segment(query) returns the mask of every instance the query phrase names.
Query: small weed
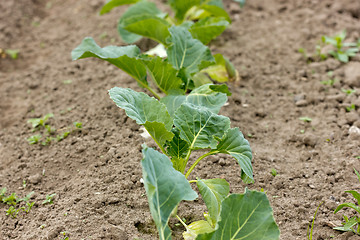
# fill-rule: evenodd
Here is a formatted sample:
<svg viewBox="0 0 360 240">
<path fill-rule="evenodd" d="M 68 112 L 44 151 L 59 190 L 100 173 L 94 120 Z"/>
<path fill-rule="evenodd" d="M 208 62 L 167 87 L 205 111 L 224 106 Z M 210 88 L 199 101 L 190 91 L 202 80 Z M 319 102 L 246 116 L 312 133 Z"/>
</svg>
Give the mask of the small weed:
<svg viewBox="0 0 360 240">
<path fill-rule="evenodd" d="M 272 168 L 270 173 L 272 173 L 270 174 L 274 177 L 278 176 L 276 175 L 278 174 L 276 169 Z"/>
<path fill-rule="evenodd" d="M 42 137 L 42 135 L 38 134 L 37 135 L 33 135 L 26 140 L 30 143 L 28 144 L 35 144 L 39 142 Z"/>
<path fill-rule="evenodd" d="M 45 124 L 49 118 L 53 118 L 55 116 L 51 113 L 47 114 L 44 117 L 40 118 L 34 118 L 27 120 L 29 121 L 27 122 L 32 124 L 32 128 L 35 129 L 32 131 L 35 131 L 36 128 L 41 127 L 45 127 Z"/>
<path fill-rule="evenodd" d="M 26 187 L 27 183 L 26 185 L 26 180 L 23 180 L 23 188 L 27 188 Z"/>
<path fill-rule="evenodd" d="M 301 134 L 304 134 L 305 132 L 304 128 L 303 130 L 302 128 L 300 131 Z"/>
<path fill-rule="evenodd" d="M 324 202 L 321 202 L 317 208 L 314 214 L 313 219 L 311 225 L 311 229 L 309 224 L 309 227 L 308 225 L 307 234 L 307 238 L 308 240 L 312 240 L 313 238 L 313 231 L 315 219 L 318 211 L 320 207 Z M 309 231 L 310 229 L 310 233 Z"/>
<path fill-rule="evenodd" d="M 53 202 L 54 204 L 53 199 L 56 195 L 56 193 L 48 195 L 46 195 L 46 199 L 42 202 L 43 205 L 48 204 L 53 204 Z"/>
<path fill-rule="evenodd" d="M 356 89 L 345 89 L 343 88 L 340 90 L 348 95 L 350 95 L 356 92 Z"/>
<path fill-rule="evenodd" d="M 352 43 L 344 42 L 344 41 L 346 37 L 346 32 L 345 30 L 333 37 L 329 37 L 325 36 L 322 37 L 322 42 L 326 45 L 331 45 L 335 48 L 327 53 L 332 56 L 336 59 L 340 61 L 345 63 L 349 61 L 349 58 L 355 56 L 356 54 L 359 50 L 357 43 Z"/>
<path fill-rule="evenodd" d="M 299 120 L 306 122 L 310 122 L 313 120 L 311 118 L 307 117 L 300 117 Z"/>
<path fill-rule="evenodd" d="M 351 110 L 356 110 L 355 104 L 351 104 L 351 106 L 346 107 L 346 111 L 349 112 L 353 111 Z"/>
<path fill-rule="evenodd" d="M 13 59 L 17 59 L 18 57 L 18 53 L 21 52 L 17 49 L 7 49 L 6 48 L 5 53 Z"/>
<path fill-rule="evenodd" d="M 64 232 L 60 232 L 60 233 L 62 236 L 61 240 L 69 240 L 69 236 L 67 235 L 69 235 L 65 230 Z"/>
<path fill-rule="evenodd" d="M 354 190 L 349 190 L 344 192 L 349 193 L 353 195 L 357 202 L 357 205 L 353 203 L 345 203 L 341 204 L 336 208 L 334 212 L 335 214 L 339 211 L 345 207 L 350 208 L 351 208 L 356 211 L 359 215 L 359 216 L 354 216 L 350 218 L 344 215 L 343 216 L 345 223 L 342 223 L 343 226 L 333 228 L 336 230 L 343 231 L 351 231 L 360 236 L 360 197 L 360 193 Z M 360 183 L 360 175 L 358 171 L 354 168 L 355 173 L 357 176 Z"/>
<path fill-rule="evenodd" d="M 70 79 L 66 80 L 65 81 L 64 79 L 63 84 L 68 85 L 68 84 L 72 84 L 72 80 Z"/>
<path fill-rule="evenodd" d="M 73 123 L 76 128 L 81 129 L 82 127 L 82 122 L 75 122 Z"/>
<path fill-rule="evenodd" d="M 321 81 L 321 84 L 326 85 L 333 86 L 334 84 L 337 80 L 338 79 L 333 78 L 333 71 L 329 71 L 327 74 L 329 78 L 328 80 Z"/>
<path fill-rule="evenodd" d="M 2 188 L 0 192 L 0 201 L 4 203 L 4 204 L 11 205 L 7 211 L 6 212 L 6 216 L 11 216 L 12 218 L 16 218 L 19 212 L 22 211 L 26 213 L 26 214 L 30 212 L 31 208 L 34 206 L 35 202 L 31 202 L 31 204 L 29 201 L 34 192 L 31 192 L 23 198 L 19 198 L 15 193 L 13 193 L 7 196 L 6 195 L 7 188 Z M 25 202 L 25 206 L 19 207 L 17 207 L 21 202 Z"/>
</svg>

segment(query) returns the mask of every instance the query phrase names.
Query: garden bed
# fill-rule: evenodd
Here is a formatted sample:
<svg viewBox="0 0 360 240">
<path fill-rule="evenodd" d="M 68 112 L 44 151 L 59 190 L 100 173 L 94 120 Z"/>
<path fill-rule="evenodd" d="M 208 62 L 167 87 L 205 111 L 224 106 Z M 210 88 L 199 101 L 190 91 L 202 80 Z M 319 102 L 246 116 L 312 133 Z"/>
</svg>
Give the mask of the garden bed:
<svg viewBox="0 0 360 240">
<path fill-rule="evenodd" d="M 93 59 L 71 62 L 70 52 L 87 36 L 91 36 L 101 45 L 123 45 L 116 32 L 116 21 L 126 8 L 118 8 L 101 17 L 98 13 L 104 1 L 17 0 L 0 2 L 0 49 L 19 49 L 18 59 L 0 58 L 0 189 L 6 187 L 8 192 L 23 196 L 34 190 L 32 201 L 37 202 L 28 214 L 20 213 L 15 219 L 5 215 L 8 207 L 0 203 L 0 239 L 61 239 L 61 232 L 67 232 L 71 239 L 157 239 L 157 233 L 149 211 L 145 190 L 141 181 L 141 143 L 154 147 L 154 143 L 142 137 L 140 127 L 110 100 L 107 90 L 115 86 L 141 90 L 133 79 L 112 65 Z M 230 59 L 240 73 L 240 81 L 228 84 L 232 95 L 227 106 L 223 107 L 220 113 L 231 118 L 232 127 L 239 127 L 249 141 L 253 152 L 254 184 L 247 186 L 241 181 L 239 166 L 230 156 L 211 156 L 200 163 L 194 173 L 202 178 L 211 177 L 225 178 L 230 182 L 230 193 L 242 193 L 246 186 L 250 189 L 265 190 L 273 208 L 275 219 L 281 231 L 281 239 L 305 239 L 307 228 L 318 205 L 324 201 L 317 215 L 314 228 L 314 239 L 357 239 L 356 235 L 336 231 L 331 228 L 341 225 L 342 213 L 332 214 L 338 203 L 353 201 L 351 196 L 343 190 L 359 190 L 359 184 L 352 168 L 360 169 L 360 136 L 349 133 L 350 127 L 360 127 L 360 56 L 356 56 L 348 63 L 342 63 L 332 58 L 319 62 L 308 63 L 298 51 L 301 47 L 312 53 L 323 35 L 332 36 L 346 29 L 349 41 L 357 41 L 360 36 L 360 4 L 356 1 L 290 1 L 271 0 L 267 1 L 249 0 L 242 9 L 233 1 L 224 1 L 233 22 L 228 30 L 209 45 L 213 53 L 221 53 Z M 66 139 L 43 146 L 38 144 L 30 145 L 26 139 L 33 135 L 28 119 L 42 117 L 49 113 L 55 114 L 48 122 L 60 133 L 71 127 L 71 132 Z M 193 204 L 182 202 L 178 214 L 188 222 L 199 220 L 205 208 L 200 199 Z M 181 239 L 182 227 L 175 219 L 170 221 L 175 239 Z M 155 45 L 147 39 L 137 43 L 144 51 Z M 53 204 L 42 204 L 46 195 L 56 193 Z M 321 82 L 329 80 L 329 71 L 333 71 L 334 85 L 325 85 Z M 73 122 L 82 122 L 82 129 L 73 129 Z M 352 94 L 347 94 L 343 89 L 356 89 Z M 275 168 L 278 174 L 274 177 L 270 172 Z M 303 116 L 312 121 L 302 121 Z M 355 109 L 347 110 L 354 103 Z"/>
</svg>

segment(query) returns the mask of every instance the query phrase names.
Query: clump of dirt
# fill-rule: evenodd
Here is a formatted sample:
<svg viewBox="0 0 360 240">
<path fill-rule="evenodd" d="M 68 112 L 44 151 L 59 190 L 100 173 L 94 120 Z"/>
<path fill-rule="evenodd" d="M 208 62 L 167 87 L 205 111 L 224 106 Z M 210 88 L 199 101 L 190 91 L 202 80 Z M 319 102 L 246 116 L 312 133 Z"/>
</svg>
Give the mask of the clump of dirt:
<svg viewBox="0 0 360 240">
<path fill-rule="evenodd" d="M 140 135 L 141 131 L 135 122 L 128 118 L 108 97 L 107 90 L 115 86 L 126 87 L 141 91 L 134 80 L 113 66 L 95 59 L 71 62 L 70 53 L 86 36 L 93 36 L 100 45 L 122 44 L 116 31 L 116 20 L 126 8 L 118 8 L 103 17 L 97 14 L 104 1 L 99 0 L 83 1 L 26 1 L 1 1 L 0 6 L 0 47 L 4 49 L 19 49 L 19 59 L 0 59 L 0 188 L 6 187 L 9 192 L 24 196 L 30 192 L 36 191 L 31 200 L 37 202 L 32 210 L 14 219 L 5 215 L 6 205 L 0 204 L 0 231 L 2 239 L 59 239 L 64 231 L 73 239 L 155 239 L 157 235 L 148 207 L 145 191 L 141 182 L 141 144 L 145 141 Z M 330 58 L 325 61 L 307 64 L 298 49 L 303 48 L 312 53 L 323 34 L 331 36 L 346 29 L 350 40 L 357 41 L 360 26 L 358 9 L 356 0 L 342 5 L 333 0 L 313 1 L 251 0 L 241 10 L 234 1 L 224 1 L 233 21 L 231 27 L 211 45 L 212 51 L 222 53 L 232 61 L 239 71 L 241 79 L 239 83 L 229 85 L 233 94 L 229 99 L 229 103 L 220 113 L 231 118 L 233 128 L 238 126 L 250 142 L 254 155 L 253 163 L 255 182 L 247 188 L 266 191 L 274 211 L 274 215 L 281 231 L 281 239 L 304 239 L 308 225 L 318 205 L 323 202 L 315 222 L 314 239 L 356 239 L 353 235 L 336 231 L 331 228 L 341 225 L 341 213 L 334 215 L 333 211 L 339 203 L 352 201 L 352 197 L 343 190 L 360 189 L 353 167 L 360 170 L 360 137 L 356 130 L 360 127 L 360 60 L 359 55 L 346 64 Z M 83 122 L 82 130 L 50 145 L 29 145 L 26 139 L 33 134 L 27 120 L 43 116 L 48 113 L 54 113 L 53 123 L 60 130 L 76 122 Z M 240 179 L 240 169 L 234 160 L 227 156 L 214 156 L 200 163 L 194 174 L 202 178 L 224 178 L 228 180 L 233 193 L 242 193 L 246 186 Z M 205 206 L 199 201 L 181 203 L 178 214 L 189 222 L 201 219 Z M 176 226 L 177 221 L 173 220 L 169 223 L 174 231 L 174 239 L 181 239 L 182 227 Z M 53 204 L 41 205 L 47 194 L 57 193 Z M 334 85 L 323 85 L 329 79 L 328 71 L 333 71 Z M 144 41 L 140 43 L 144 49 L 153 43 Z M 356 90 L 351 94 L 345 93 L 346 88 Z M 302 117 L 309 117 L 312 121 L 301 121 Z M 270 173 L 275 168 L 278 173 L 275 177 Z M 354 109 L 346 109 L 354 105 Z"/>
</svg>

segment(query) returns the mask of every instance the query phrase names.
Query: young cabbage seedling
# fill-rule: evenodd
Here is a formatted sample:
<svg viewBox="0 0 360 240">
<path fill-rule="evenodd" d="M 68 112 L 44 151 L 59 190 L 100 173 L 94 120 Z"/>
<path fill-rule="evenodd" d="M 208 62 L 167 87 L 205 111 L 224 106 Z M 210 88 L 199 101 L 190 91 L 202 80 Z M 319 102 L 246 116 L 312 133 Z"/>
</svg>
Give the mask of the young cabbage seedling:
<svg viewBox="0 0 360 240">
<path fill-rule="evenodd" d="M 253 183 L 252 164 L 251 166 L 252 153 L 248 142 L 238 128 L 230 128 L 230 119 L 224 116 L 218 115 L 220 108 L 226 101 L 226 94 L 218 91 L 224 87 L 207 84 L 195 89 L 188 95 L 170 95 L 163 98 L 159 101 L 144 94 L 128 89 L 115 87 L 109 91 L 110 96 L 117 106 L 125 110 L 127 115 L 145 128 L 157 144 L 162 153 L 143 145 L 143 157 L 142 164 L 144 185 L 147 193 L 150 209 L 161 239 L 171 239 L 171 231 L 167 224 L 172 214 L 182 200 L 194 200 L 198 196 L 189 184 L 195 183 L 209 211 L 204 214 L 205 220 L 196 221 L 187 226 L 178 215 L 177 217 L 187 230 L 184 234 L 184 239 L 237 239 L 248 235 L 248 239 L 278 239 L 279 233 L 277 226 L 273 218 L 271 208 L 265 194 L 260 192 L 245 190 L 244 194 L 229 194 L 229 185 L 225 179 L 201 179 L 197 177 L 192 180 L 187 180 L 199 162 L 211 155 L 221 153 L 230 155 L 237 161 L 241 169 L 240 176 L 245 183 Z M 192 153 L 199 150 L 206 151 L 187 168 Z M 241 212 L 241 206 L 246 207 L 249 211 Z M 257 222 L 256 226 L 248 223 Z"/>
</svg>

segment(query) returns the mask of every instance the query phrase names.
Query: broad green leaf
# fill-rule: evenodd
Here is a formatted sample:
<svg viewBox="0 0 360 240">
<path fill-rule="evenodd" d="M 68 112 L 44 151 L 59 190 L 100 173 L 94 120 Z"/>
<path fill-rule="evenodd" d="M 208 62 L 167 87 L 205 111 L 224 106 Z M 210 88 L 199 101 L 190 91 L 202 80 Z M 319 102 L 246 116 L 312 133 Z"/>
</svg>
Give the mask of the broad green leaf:
<svg viewBox="0 0 360 240">
<path fill-rule="evenodd" d="M 189 29 L 189 31 L 194 38 L 200 40 L 203 44 L 207 45 L 210 41 L 218 36 L 226 29 L 229 24 L 229 22 L 225 20 L 221 17 L 209 17 L 207 18 L 201 19 L 201 20 L 192 25 Z"/>
<path fill-rule="evenodd" d="M 169 46 L 167 52 L 169 62 L 173 65 L 175 69 L 179 70 L 185 68 L 185 73 L 189 76 L 198 71 L 214 63 L 214 59 L 209 48 L 201 43 L 199 40 L 193 38 L 188 30 L 184 27 L 176 26 L 172 26 L 169 30 L 171 36 L 167 39 Z"/>
<path fill-rule="evenodd" d="M 180 131 L 180 136 L 183 140 L 187 141 L 190 146 L 191 150 L 204 148 L 215 147 L 217 142 L 214 137 L 222 137 L 224 133 L 230 126 L 230 119 L 226 117 L 215 114 L 205 108 L 199 107 L 188 103 L 184 103 L 177 109 L 175 113 L 174 124 Z"/>
<path fill-rule="evenodd" d="M 115 87 L 109 90 L 110 98 L 115 102 L 117 106 L 125 110 L 126 114 L 131 118 L 137 122 L 138 124 L 143 125 L 152 137 L 160 146 L 164 145 L 166 141 L 170 141 L 172 139 L 173 135 L 171 131 L 173 125 L 173 121 L 166 109 L 165 105 L 164 105 L 154 98 L 147 95 L 141 92 L 139 93 L 129 89 Z"/>
<path fill-rule="evenodd" d="M 174 128 L 171 132 L 175 135 L 174 136 L 171 140 L 172 141 L 167 142 L 167 152 L 168 156 L 170 156 L 173 163 L 173 167 L 177 170 L 182 173 L 184 173 L 187 162 L 185 161 L 185 157 L 187 152 L 189 148 L 189 144 L 185 141 L 180 138 L 180 133 L 178 129 Z"/>
<path fill-rule="evenodd" d="M 182 83 L 183 83 L 181 79 L 177 77 L 177 70 L 173 68 L 173 66 L 165 60 L 163 60 L 159 57 L 154 57 L 156 58 L 152 58 L 149 60 L 144 60 L 144 62 L 152 78 L 160 90 L 166 94 L 168 94 L 169 89 L 170 90 L 180 90 L 183 94 L 183 90 L 181 90 Z"/>
<path fill-rule="evenodd" d="M 210 16 L 217 17 L 222 17 L 230 23 L 231 23 L 231 19 L 227 12 L 222 8 L 218 6 L 214 5 L 203 4 L 200 8 L 206 11 Z"/>
<path fill-rule="evenodd" d="M 147 76 L 146 68 L 142 62 L 142 61 L 137 58 L 140 54 L 140 50 L 137 46 L 133 45 L 125 46 L 121 47 L 113 46 L 109 46 L 102 48 L 98 46 L 92 38 L 87 37 L 83 40 L 81 44 L 72 51 L 72 59 L 75 60 L 91 57 L 95 57 L 107 61 L 112 64 L 121 69 L 137 80 L 140 86 L 144 87 L 148 85 L 146 78 Z"/>
<path fill-rule="evenodd" d="M 274 220 L 271 206 L 265 194 L 261 192 L 246 190 L 244 194 L 231 194 L 223 201 L 221 207 L 220 220 L 217 224 L 216 230 L 213 232 L 199 235 L 195 240 L 217 240 L 221 239 L 232 240 L 278 240 L 279 238 L 280 232 L 276 223 Z"/>
<path fill-rule="evenodd" d="M 200 234 L 209 233 L 213 231 L 215 231 L 214 230 L 208 222 L 203 220 L 201 220 L 193 222 L 187 226 L 187 231 L 183 233 L 183 236 L 184 240 L 195 240 L 196 236 Z"/>
<path fill-rule="evenodd" d="M 179 20 L 179 22 L 181 22 L 183 21 L 188 10 L 192 8 L 192 7 L 200 4 L 201 0 L 170 0 L 168 1 L 171 7 L 174 10 L 175 14 L 175 18 Z"/>
<path fill-rule="evenodd" d="M 194 84 L 195 89 L 196 88 L 205 84 L 213 83 L 213 82 L 206 73 L 200 71 L 200 72 L 197 73 L 192 76 L 191 78 Z"/>
<path fill-rule="evenodd" d="M 353 203 L 342 203 L 344 204 L 340 204 L 335 210 L 334 213 L 336 213 L 340 210 L 345 207 L 347 207 L 351 208 L 355 210 L 360 214 L 360 206 L 358 206 Z"/>
<path fill-rule="evenodd" d="M 105 4 L 100 11 L 100 15 L 102 15 L 109 12 L 115 7 L 128 4 L 133 4 L 139 1 L 140 0 L 108 0 Z"/>
<path fill-rule="evenodd" d="M 182 200 L 193 200 L 197 198 L 197 194 L 192 189 L 189 183 L 186 179 L 184 175 L 174 169 L 170 160 L 167 156 L 160 153 L 150 148 L 145 147 L 143 150 L 143 157 L 142 164 L 144 185 L 146 190 L 151 214 L 158 229 L 160 240 L 171 239 L 171 231 L 168 225 L 169 218 L 172 212 Z"/>
<path fill-rule="evenodd" d="M 136 17 L 138 17 L 144 15 L 152 16 L 162 18 L 166 15 L 160 11 L 156 6 L 154 3 L 145 1 L 140 1 L 135 4 L 129 7 L 125 13 L 123 14 L 119 20 L 117 28 L 120 35 L 123 40 L 127 43 L 133 43 L 141 38 L 141 36 L 137 34 L 131 32 L 125 29 L 127 26 L 126 22 L 129 21 L 132 23 L 130 19 Z"/>
<path fill-rule="evenodd" d="M 170 25 L 167 21 L 159 17 L 153 15 L 147 14 L 143 14 L 141 15 L 136 15 L 123 20 L 122 23 L 124 27 L 123 28 L 128 31 L 151 39 L 157 41 L 162 44 L 167 45 L 166 40 L 169 35 L 168 29 Z"/>
<path fill-rule="evenodd" d="M 197 186 L 202 197 L 208 209 L 212 226 L 215 227 L 216 224 L 220 213 L 220 209 L 221 203 L 227 196 L 229 193 L 229 183 L 224 179 L 213 179 L 203 180 L 198 178 L 197 181 Z"/>
<path fill-rule="evenodd" d="M 253 172 L 251 163 L 252 159 L 252 154 L 250 146 L 248 141 L 244 137 L 242 133 L 240 132 L 239 128 L 232 128 L 227 130 L 225 134 L 222 139 L 217 138 L 219 142 L 216 148 L 215 152 L 223 153 L 228 154 L 235 158 L 240 166 L 244 174 L 253 181 Z"/>
<path fill-rule="evenodd" d="M 357 200 L 358 205 L 360 205 L 360 193 L 356 191 L 352 190 L 348 190 L 350 191 L 344 191 L 351 194 L 352 194 L 355 199 Z"/>
<path fill-rule="evenodd" d="M 216 62 L 216 64 L 208 67 L 202 70 L 201 69 L 201 73 L 205 73 L 211 80 L 219 82 L 236 81 L 240 80 L 239 79 L 238 73 L 231 62 L 221 54 L 216 54 L 214 55 Z"/>
<path fill-rule="evenodd" d="M 221 107 L 226 103 L 227 99 L 226 94 L 222 92 L 225 91 L 223 87 L 212 87 L 216 85 L 207 84 L 194 89 L 188 96 L 177 94 L 171 94 L 161 99 L 161 102 L 165 104 L 167 108 L 170 115 L 174 116 L 176 110 L 184 103 L 190 103 L 197 106 L 206 108 L 215 114 L 219 113 Z M 219 84 L 215 86 L 220 86 Z M 227 88 L 227 86 L 224 87 Z"/>
</svg>

